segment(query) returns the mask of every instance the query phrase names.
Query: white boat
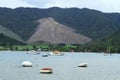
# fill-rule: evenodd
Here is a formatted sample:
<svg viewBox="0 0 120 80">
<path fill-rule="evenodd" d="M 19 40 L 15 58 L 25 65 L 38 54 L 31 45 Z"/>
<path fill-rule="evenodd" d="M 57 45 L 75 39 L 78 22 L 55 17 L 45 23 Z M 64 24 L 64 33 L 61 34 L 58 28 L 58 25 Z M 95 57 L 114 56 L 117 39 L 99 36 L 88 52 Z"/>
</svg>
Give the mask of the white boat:
<svg viewBox="0 0 120 80">
<path fill-rule="evenodd" d="M 29 61 L 23 61 L 22 64 L 23 67 L 32 67 L 32 63 Z"/>
<path fill-rule="evenodd" d="M 40 68 L 40 73 L 48 74 L 52 73 L 52 68 L 42 68 L 41 70 Z"/>
<path fill-rule="evenodd" d="M 26 51 L 26 54 L 40 54 L 40 51 L 30 50 L 31 51 Z"/>
<path fill-rule="evenodd" d="M 86 63 L 81 63 L 77 66 L 80 67 L 87 67 L 89 65 Z"/>
<path fill-rule="evenodd" d="M 65 54 L 63 52 L 57 51 L 53 51 L 52 53 L 51 51 L 49 55 L 56 56 L 63 56 Z"/>
</svg>

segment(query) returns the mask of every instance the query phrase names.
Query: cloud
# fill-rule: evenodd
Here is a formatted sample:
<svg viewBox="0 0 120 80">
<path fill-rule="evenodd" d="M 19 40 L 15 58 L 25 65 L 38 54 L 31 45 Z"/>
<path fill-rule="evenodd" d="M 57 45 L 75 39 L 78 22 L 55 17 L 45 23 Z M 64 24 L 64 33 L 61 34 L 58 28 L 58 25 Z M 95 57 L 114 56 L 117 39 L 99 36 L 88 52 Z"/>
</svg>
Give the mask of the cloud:
<svg viewBox="0 0 120 80">
<path fill-rule="evenodd" d="M 120 12 L 120 1 L 118 0 L 82 0 L 81 6 L 83 7 L 87 7 L 93 9 L 100 10 L 106 12 Z"/>
<path fill-rule="evenodd" d="M 81 1 L 77 0 L 76 1 L 78 2 L 76 2 L 73 0 L 48 0 L 50 1 L 46 0 L 21 0 L 27 3 L 28 4 L 30 4 L 36 6 L 40 8 L 44 8 L 55 7 L 55 6 L 64 8 L 65 7 L 75 7 L 77 5 L 79 5 L 77 4 Z"/>
<path fill-rule="evenodd" d="M 31 5 L 24 2 L 20 0 L 0 0 L 0 7 L 6 7 L 10 8 L 23 7 L 37 7 L 32 5 Z"/>
<path fill-rule="evenodd" d="M 54 6 L 58 7 L 67 8 L 65 7 L 69 8 L 67 7 L 72 7 L 85 8 L 83 7 L 99 10 L 105 12 L 120 12 L 120 7 L 119 9 L 120 5 L 120 1 L 118 0 L 21 0 L 28 4 L 33 5 L 39 8 L 43 8 L 56 7 Z"/>
<path fill-rule="evenodd" d="M 82 8 L 86 7 L 87 8 L 99 10 L 105 12 L 120 12 L 120 1 L 118 0 L 0 0 L 0 6 L 3 7 L 9 7 L 13 8 L 18 7 L 33 7 L 42 8 L 57 7 L 65 8 L 74 7 Z"/>
</svg>

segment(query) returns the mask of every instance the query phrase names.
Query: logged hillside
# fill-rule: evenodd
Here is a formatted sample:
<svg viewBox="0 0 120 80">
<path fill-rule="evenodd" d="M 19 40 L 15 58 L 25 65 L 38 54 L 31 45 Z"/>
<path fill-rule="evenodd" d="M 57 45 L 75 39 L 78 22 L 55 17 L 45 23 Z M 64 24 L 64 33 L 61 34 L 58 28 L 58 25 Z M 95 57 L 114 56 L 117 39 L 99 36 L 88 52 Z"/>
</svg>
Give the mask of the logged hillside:
<svg viewBox="0 0 120 80">
<path fill-rule="evenodd" d="M 40 23 L 38 27 L 37 27 L 35 32 L 30 38 L 28 41 L 28 43 L 37 43 L 42 42 L 53 43 L 57 44 L 61 43 L 70 44 L 84 44 L 91 41 L 91 39 L 85 36 L 75 33 L 75 30 L 69 27 L 64 25 L 57 22 L 52 18 L 48 17 L 50 18 L 43 18 L 38 21 Z"/>
<path fill-rule="evenodd" d="M 23 38 L 24 40 L 28 40 L 35 31 L 35 30 L 38 25 L 38 23 L 36 21 L 42 18 L 51 17 L 55 19 L 58 22 L 62 24 L 66 25 L 75 30 L 76 30 L 76 32 L 91 38 L 94 39 L 111 35 L 117 31 L 119 28 L 120 30 L 120 14 L 116 13 L 103 13 L 99 11 L 83 8 L 84 9 L 74 8 L 60 8 L 54 7 L 52 8 L 45 9 L 29 8 L 18 8 L 14 9 L 4 8 L 0 8 L 0 24 L 5 27 L 12 31 Z"/>
</svg>

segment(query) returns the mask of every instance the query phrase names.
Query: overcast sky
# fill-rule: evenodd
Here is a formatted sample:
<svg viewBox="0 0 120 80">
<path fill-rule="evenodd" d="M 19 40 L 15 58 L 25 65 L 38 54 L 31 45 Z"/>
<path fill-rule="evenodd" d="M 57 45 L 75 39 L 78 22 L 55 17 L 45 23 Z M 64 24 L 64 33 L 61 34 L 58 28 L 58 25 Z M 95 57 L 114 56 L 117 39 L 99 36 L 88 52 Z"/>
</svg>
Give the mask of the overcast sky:
<svg viewBox="0 0 120 80">
<path fill-rule="evenodd" d="M 120 14 L 120 0 L 0 0 L 0 7 L 16 8 L 17 7 L 31 7 L 44 8 L 55 7 L 68 8 L 73 7 L 84 8 L 88 8 L 98 10 L 105 12 L 119 12 Z"/>
</svg>

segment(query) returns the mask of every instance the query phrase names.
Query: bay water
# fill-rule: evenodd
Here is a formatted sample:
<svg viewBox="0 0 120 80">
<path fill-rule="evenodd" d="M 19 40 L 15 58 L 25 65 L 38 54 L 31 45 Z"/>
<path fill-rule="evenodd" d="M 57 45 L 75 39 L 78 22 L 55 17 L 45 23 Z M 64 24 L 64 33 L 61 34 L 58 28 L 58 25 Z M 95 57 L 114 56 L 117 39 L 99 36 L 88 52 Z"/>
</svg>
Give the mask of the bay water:
<svg viewBox="0 0 120 80">
<path fill-rule="evenodd" d="M 39 54 L 26 54 L 26 52 L 24 51 L 0 51 L 0 80 L 120 80 L 120 54 L 104 55 L 104 53 L 94 53 L 76 52 L 63 52 L 66 54 L 63 56 L 54 56 L 42 57 L 43 54 L 47 54 L 50 52 L 42 52 Z M 49 67 L 53 69 L 53 73 L 51 74 L 42 74 L 38 71 L 42 68 L 44 68 L 45 67 Z M 33 67 L 22 67 L 22 64 L 20 64 L 24 61 L 29 61 L 33 63 Z M 88 67 L 82 68 L 77 66 L 81 63 L 88 63 Z"/>
</svg>

